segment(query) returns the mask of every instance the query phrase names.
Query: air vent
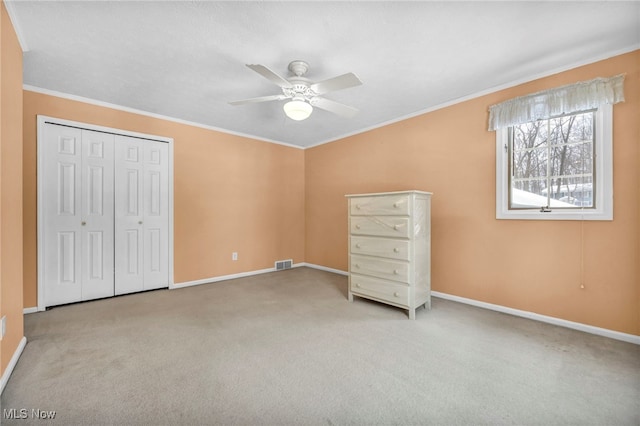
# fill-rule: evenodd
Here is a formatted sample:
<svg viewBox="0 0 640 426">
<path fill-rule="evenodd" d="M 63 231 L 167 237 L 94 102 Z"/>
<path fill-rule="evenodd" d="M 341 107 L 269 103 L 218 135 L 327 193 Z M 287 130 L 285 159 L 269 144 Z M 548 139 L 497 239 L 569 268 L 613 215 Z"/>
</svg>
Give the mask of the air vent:
<svg viewBox="0 0 640 426">
<path fill-rule="evenodd" d="M 275 271 L 279 271 L 292 268 L 292 259 L 288 259 L 288 260 L 275 261 Z"/>
</svg>

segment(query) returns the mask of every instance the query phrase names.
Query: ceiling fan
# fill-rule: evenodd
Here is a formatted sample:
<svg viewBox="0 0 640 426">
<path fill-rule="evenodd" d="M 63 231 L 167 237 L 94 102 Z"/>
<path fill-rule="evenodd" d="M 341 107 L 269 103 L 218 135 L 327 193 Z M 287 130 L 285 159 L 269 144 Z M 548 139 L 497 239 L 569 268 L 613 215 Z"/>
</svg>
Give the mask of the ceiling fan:
<svg viewBox="0 0 640 426">
<path fill-rule="evenodd" d="M 259 97 L 229 102 L 232 105 L 241 105 L 245 104 L 290 99 L 283 107 L 286 115 L 294 120 L 303 120 L 309 117 L 314 107 L 322 109 L 347 118 L 355 116 L 359 111 L 355 108 L 320 96 L 330 92 L 357 86 L 363 84 L 354 73 L 348 73 L 315 83 L 304 77 L 309 69 L 308 62 L 297 60 L 291 62 L 287 68 L 294 75 L 287 80 L 263 65 L 255 64 L 247 64 L 246 66 L 264 77 L 282 89 L 282 94 Z"/>
</svg>

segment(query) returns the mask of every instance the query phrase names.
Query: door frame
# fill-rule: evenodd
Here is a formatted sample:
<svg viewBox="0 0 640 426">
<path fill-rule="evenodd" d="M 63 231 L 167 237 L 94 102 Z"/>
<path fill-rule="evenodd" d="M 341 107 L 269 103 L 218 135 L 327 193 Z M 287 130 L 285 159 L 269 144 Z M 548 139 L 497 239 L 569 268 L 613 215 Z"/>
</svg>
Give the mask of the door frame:
<svg viewBox="0 0 640 426">
<path fill-rule="evenodd" d="M 133 137 L 143 139 L 167 143 L 168 147 L 168 199 L 169 203 L 168 214 L 168 257 L 168 274 L 169 288 L 173 288 L 174 284 L 174 185 L 173 147 L 174 142 L 173 138 L 154 135 L 95 125 L 53 117 L 42 115 L 37 115 L 37 310 L 43 312 L 46 308 L 45 304 L 44 253 L 44 244 L 40 243 L 44 241 L 44 222 L 43 199 L 44 177 L 42 172 L 45 159 L 41 145 L 44 141 L 45 124 L 53 124 L 100 132 Z"/>
</svg>

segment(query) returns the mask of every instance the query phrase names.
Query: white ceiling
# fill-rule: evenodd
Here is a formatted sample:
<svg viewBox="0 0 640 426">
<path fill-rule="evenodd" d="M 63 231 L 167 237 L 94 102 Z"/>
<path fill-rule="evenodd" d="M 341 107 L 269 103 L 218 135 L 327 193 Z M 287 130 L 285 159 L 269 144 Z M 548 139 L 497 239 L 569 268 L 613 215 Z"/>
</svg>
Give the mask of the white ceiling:
<svg viewBox="0 0 640 426">
<path fill-rule="evenodd" d="M 591 1 L 587 2 L 328 2 L 234 2 L 162 1 L 125 2 L 9 1 L 9 11 L 24 48 L 24 84 L 170 117 L 270 141 L 308 147 L 380 126 L 478 93 L 538 77 L 640 47 L 640 2 Z M 228 101 L 281 93 L 279 88 L 244 65 L 261 64 L 286 77 L 288 62 L 299 58 L 311 64 L 307 78 L 318 81 L 353 71 L 364 85 L 326 94 L 327 98 L 356 107 L 361 111 L 355 118 L 347 119 L 316 109 L 308 120 L 297 122 L 285 117 L 281 101 L 231 107 Z"/>
</svg>

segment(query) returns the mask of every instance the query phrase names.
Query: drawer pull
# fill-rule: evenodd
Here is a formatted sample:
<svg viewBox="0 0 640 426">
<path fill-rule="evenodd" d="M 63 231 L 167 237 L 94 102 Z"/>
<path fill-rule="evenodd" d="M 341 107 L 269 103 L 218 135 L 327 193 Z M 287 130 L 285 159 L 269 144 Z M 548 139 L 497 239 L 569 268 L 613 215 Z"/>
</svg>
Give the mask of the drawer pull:
<svg viewBox="0 0 640 426">
<path fill-rule="evenodd" d="M 394 203 L 393 206 L 394 208 L 398 208 L 398 203 Z"/>
<path fill-rule="evenodd" d="M 394 253 L 399 253 L 400 250 L 397 248 L 395 248 L 393 249 Z"/>
<path fill-rule="evenodd" d="M 354 264 L 355 268 L 359 269 L 360 268 L 359 264 L 355 264 L 355 266 Z"/>
<path fill-rule="evenodd" d="M 356 243 L 355 247 L 357 248 L 361 248 L 361 245 L 358 243 Z"/>
<path fill-rule="evenodd" d="M 356 283 L 356 287 L 359 288 L 360 288 L 360 284 L 358 283 Z"/>
<path fill-rule="evenodd" d="M 399 225 L 394 225 L 393 229 L 396 230 L 400 229 L 399 228 Z"/>
<path fill-rule="evenodd" d="M 360 225 L 355 225 L 356 230 L 357 229 L 360 229 Z"/>
<path fill-rule="evenodd" d="M 399 297 L 399 293 L 398 292 L 394 292 L 394 297 Z"/>
<path fill-rule="evenodd" d="M 396 275 L 400 274 L 399 273 L 399 272 L 396 268 L 394 271 L 393 269 L 393 274 Z"/>
<path fill-rule="evenodd" d="M 357 205 L 355 206 L 357 210 L 360 210 L 361 208 L 359 204 L 355 204 Z"/>
</svg>

